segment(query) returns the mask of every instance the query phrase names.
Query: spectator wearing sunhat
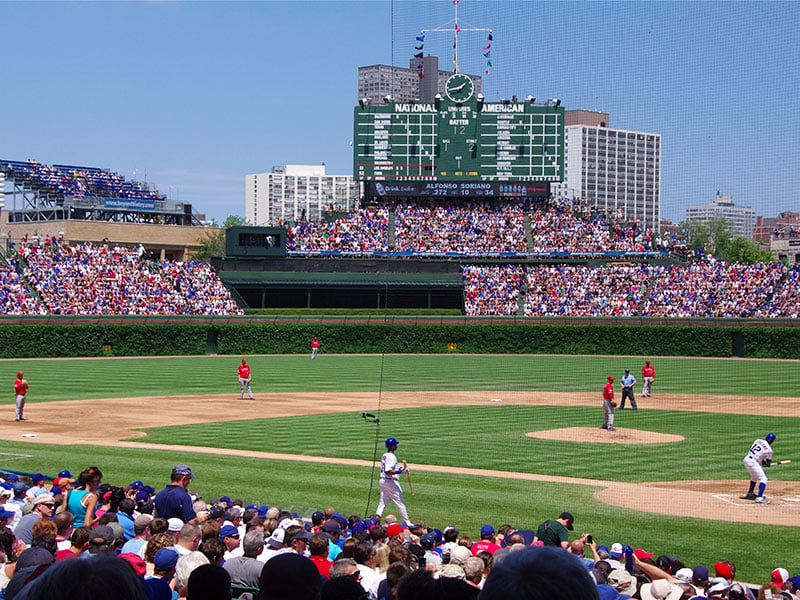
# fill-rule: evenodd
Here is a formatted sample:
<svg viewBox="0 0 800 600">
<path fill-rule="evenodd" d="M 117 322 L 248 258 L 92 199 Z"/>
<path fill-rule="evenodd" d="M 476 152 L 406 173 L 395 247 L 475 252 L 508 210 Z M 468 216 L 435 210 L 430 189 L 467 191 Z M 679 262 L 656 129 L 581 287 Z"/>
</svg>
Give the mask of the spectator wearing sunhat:
<svg viewBox="0 0 800 600">
<path fill-rule="evenodd" d="M 15 536 L 23 541 L 26 545 L 30 545 L 31 541 L 33 526 L 39 519 L 44 518 L 51 519 L 55 511 L 55 502 L 53 496 L 47 493 L 43 493 L 35 497 L 33 501 L 33 510 L 21 518 L 14 531 Z"/>
</svg>

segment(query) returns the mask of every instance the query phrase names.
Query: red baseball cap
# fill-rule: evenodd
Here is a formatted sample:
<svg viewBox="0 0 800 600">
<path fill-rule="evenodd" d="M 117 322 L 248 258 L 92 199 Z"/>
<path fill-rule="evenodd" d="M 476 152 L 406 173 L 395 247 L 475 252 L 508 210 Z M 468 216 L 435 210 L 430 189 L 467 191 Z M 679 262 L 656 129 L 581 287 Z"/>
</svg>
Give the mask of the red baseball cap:
<svg viewBox="0 0 800 600">
<path fill-rule="evenodd" d="M 732 570 L 729 564 L 719 561 L 714 564 L 715 575 L 729 579 L 733 576 Z"/>
<path fill-rule="evenodd" d="M 17 377 L 22 377 L 23 375 L 23 373 L 22 372 L 18 372 L 17 375 Z"/>
<path fill-rule="evenodd" d="M 246 364 L 246 359 L 242 359 L 242 364 Z"/>
<path fill-rule="evenodd" d="M 645 550 L 641 549 L 634 549 L 633 554 L 640 560 L 651 558 L 655 555 L 652 553 L 646 552 Z"/>
<path fill-rule="evenodd" d="M 608 376 L 608 381 L 614 381 L 614 377 L 612 376 Z"/>
</svg>

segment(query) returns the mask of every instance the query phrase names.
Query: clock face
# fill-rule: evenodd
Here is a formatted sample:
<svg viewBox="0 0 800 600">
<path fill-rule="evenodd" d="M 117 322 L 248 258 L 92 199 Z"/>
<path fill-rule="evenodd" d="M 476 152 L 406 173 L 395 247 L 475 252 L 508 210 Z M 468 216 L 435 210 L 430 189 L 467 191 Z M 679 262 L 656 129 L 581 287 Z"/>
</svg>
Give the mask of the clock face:
<svg viewBox="0 0 800 600">
<path fill-rule="evenodd" d="M 472 97 L 474 90 L 474 85 L 472 80 L 469 76 L 460 73 L 456 73 L 449 78 L 445 85 L 445 92 L 447 96 L 451 101 L 459 103 L 464 102 Z"/>
</svg>

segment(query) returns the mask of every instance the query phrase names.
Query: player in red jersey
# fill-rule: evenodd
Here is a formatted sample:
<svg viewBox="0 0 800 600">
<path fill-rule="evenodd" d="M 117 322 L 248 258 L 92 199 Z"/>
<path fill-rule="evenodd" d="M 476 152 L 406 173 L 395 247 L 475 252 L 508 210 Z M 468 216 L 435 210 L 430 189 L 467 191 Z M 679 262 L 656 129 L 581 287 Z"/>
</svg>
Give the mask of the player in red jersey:
<svg viewBox="0 0 800 600">
<path fill-rule="evenodd" d="M 655 378 L 655 371 L 649 360 L 646 360 L 646 364 L 642 369 L 643 384 L 642 397 L 651 397 L 651 385 Z"/>
<path fill-rule="evenodd" d="M 17 378 L 14 382 L 16 411 L 15 410 L 16 417 L 16 421 L 20 421 L 25 420 L 23 413 L 26 398 L 26 394 L 29 387 L 28 381 L 24 379 L 22 371 L 17 373 Z"/>
<path fill-rule="evenodd" d="M 320 345 L 320 343 L 316 336 L 312 339 L 311 344 L 311 358 L 312 360 L 316 358 L 317 356 Z"/>
<path fill-rule="evenodd" d="M 249 399 L 254 400 L 251 388 L 251 371 L 249 366 L 246 362 L 246 359 L 242 359 L 242 363 L 238 368 L 238 377 L 240 385 L 241 399 L 244 399 L 245 390 L 247 390 L 249 397 Z"/>
<path fill-rule="evenodd" d="M 603 389 L 602 395 L 603 397 L 604 417 L 603 424 L 601 428 L 610 431 L 614 431 L 615 429 L 613 425 L 614 421 L 614 410 L 615 404 L 614 399 L 613 376 L 608 376 L 607 381 Z"/>
</svg>

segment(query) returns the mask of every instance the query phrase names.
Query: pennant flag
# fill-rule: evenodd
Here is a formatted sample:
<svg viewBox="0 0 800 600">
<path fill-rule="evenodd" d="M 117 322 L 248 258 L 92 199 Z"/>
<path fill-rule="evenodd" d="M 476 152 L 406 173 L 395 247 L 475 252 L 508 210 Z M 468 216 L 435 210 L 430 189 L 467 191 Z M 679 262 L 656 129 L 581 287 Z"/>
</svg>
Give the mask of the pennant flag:
<svg viewBox="0 0 800 600">
<path fill-rule="evenodd" d="M 459 3 L 459 0 L 453 0 L 453 4 L 456 5 L 460 4 Z"/>
<path fill-rule="evenodd" d="M 492 65 L 492 64 L 491 60 L 488 60 L 487 63 L 487 67 L 491 67 Z"/>
<path fill-rule="evenodd" d="M 491 33 L 489 33 L 488 36 L 488 40 L 491 41 L 493 40 L 493 37 Z"/>
<path fill-rule="evenodd" d="M 415 46 L 416 51 L 417 50 L 422 50 L 424 46 L 424 44 L 419 44 L 421 45 Z"/>
<path fill-rule="evenodd" d="M 492 51 L 488 51 L 484 53 L 483 52 L 483 56 L 488 58 L 490 56 L 491 52 Z"/>
<path fill-rule="evenodd" d="M 491 44 L 489 44 L 491 43 L 487 44 L 487 46 L 481 48 L 484 50 L 489 50 L 491 48 Z"/>
<path fill-rule="evenodd" d="M 488 74 L 486 75 L 490 74 L 490 70 L 488 68 L 485 70 L 485 74 Z"/>
<path fill-rule="evenodd" d="M 424 42 L 424 39 L 425 35 L 423 34 L 419 35 L 421 36 L 416 36 L 416 40 L 422 42 Z"/>
<path fill-rule="evenodd" d="M 418 77 L 420 78 L 424 78 L 424 74 L 421 69 L 418 73 Z"/>
<path fill-rule="evenodd" d="M 455 31 L 456 33 L 460 32 L 460 29 L 457 23 L 455 25 Z"/>
<path fill-rule="evenodd" d="M 421 52 L 418 53 L 413 56 L 416 58 L 423 58 L 423 53 Z"/>
<path fill-rule="evenodd" d="M 418 70 L 422 71 L 423 69 L 423 64 L 421 61 L 417 66 Z"/>
</svg>

